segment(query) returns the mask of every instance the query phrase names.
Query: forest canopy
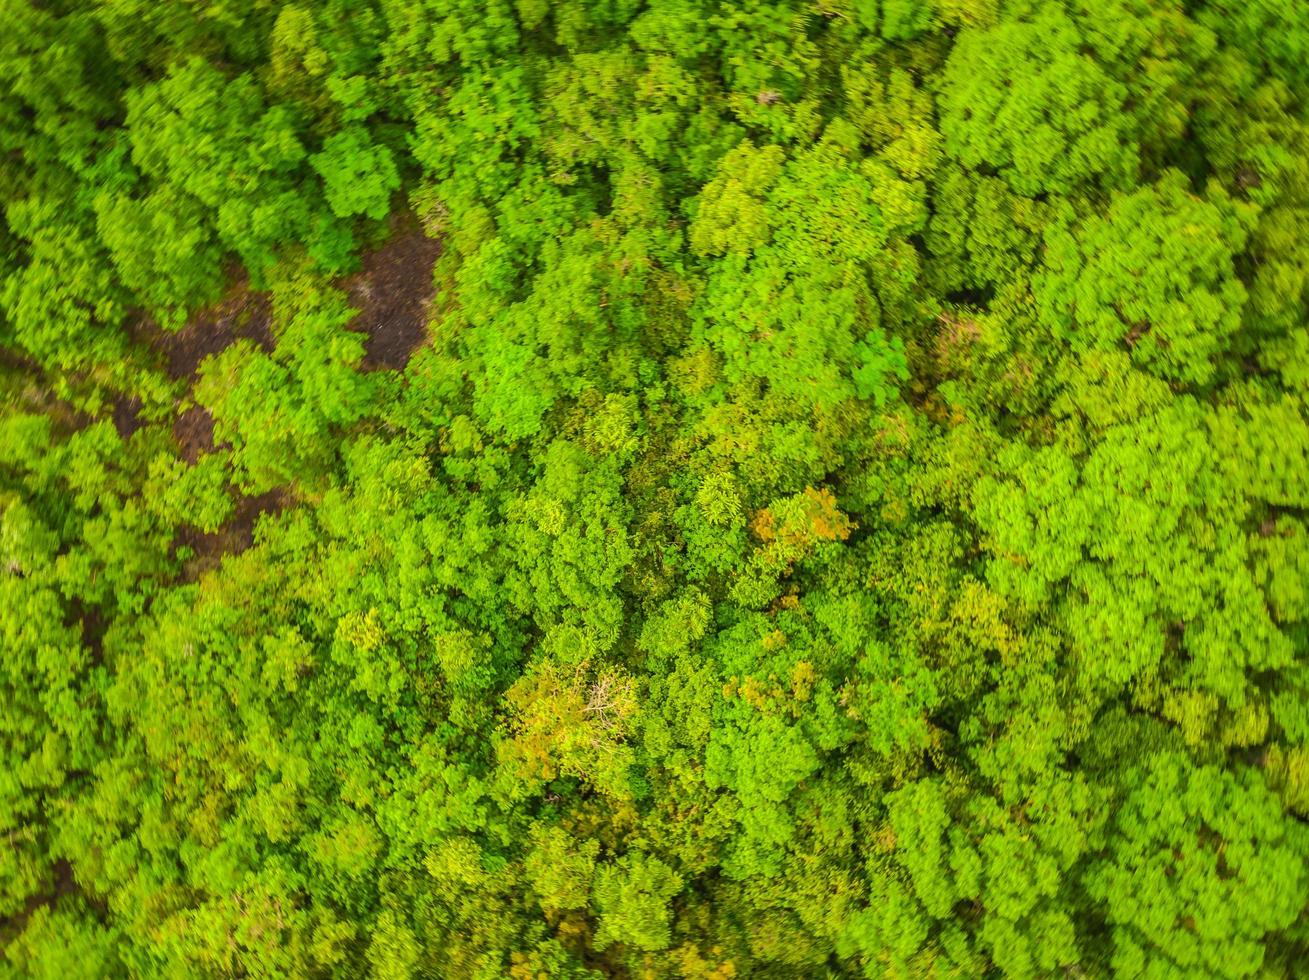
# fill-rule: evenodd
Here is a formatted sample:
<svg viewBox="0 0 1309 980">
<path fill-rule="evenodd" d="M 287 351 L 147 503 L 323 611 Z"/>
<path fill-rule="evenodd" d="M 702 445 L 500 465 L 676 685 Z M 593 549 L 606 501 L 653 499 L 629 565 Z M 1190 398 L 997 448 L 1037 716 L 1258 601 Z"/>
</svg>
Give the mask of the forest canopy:
<svg viewBox="0 0 1309 980">
<path fill-rule="evenodd" d="M 1297 0 L 193 0 L 0 0 L 0 975 L 18 977 L 735 978 L 1293 978 L 1309 973 L 1309 6 Z"/>
</svg>

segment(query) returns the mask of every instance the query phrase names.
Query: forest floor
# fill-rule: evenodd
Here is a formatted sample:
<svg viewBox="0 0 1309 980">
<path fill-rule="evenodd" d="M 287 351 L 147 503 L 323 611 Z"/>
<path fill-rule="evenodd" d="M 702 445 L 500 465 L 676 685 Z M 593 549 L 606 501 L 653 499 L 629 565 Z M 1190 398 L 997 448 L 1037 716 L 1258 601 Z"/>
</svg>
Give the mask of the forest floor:
<svg viewBox="0 0 1309 980">
<path fill-rule="evenodd" d="M 154 345 L 165 355 L 168 374 L 175 380 L 193 382 L 203 358 L 220 353 L 239 338 L 251 339 L 270 354 L 275 347 L 271 326 L 271 304 L 267 294 L 251 291 L 244 275 L 234 283 L 222 300 L 197 314 L 180 331 L 162 334 Z"/>
<path fill-rule="evenodd" d="M 0 918 L 0 950 L 14 938 L 22 934 L 30 918 L 42 907 L 53 907 L 61 897 L 80 893 L 81 890 L 74 877 L 72 866 L 67 860 L 61 858 L 54 863 L 52 887 L 45 893 L 30 896 L 25 902 L 23 908 L 9 916 Z"/>
<path fill-rule="evenodd" d="M 276 514 L 294 500 L 291 489 L 283 487 L 255 496 L 235 496 L 236 506 L 231 518 L 214 532 L 206 533 L 184 525 L 173 542 L 173 550 L 185 546 L 193 553 L 185 564 L 182 577 L 186 581 L 196 581 L 207 572 L 217 567 L 225 556 L 239 554 L 253 545 L 254 528 L 259 517 L 265 514 Z"/>
<path fill-rule="evenodd" d="M 395 223 L 386 242 L 363 256 L 361 269 L 338 284 L 347 292 L 351 306 L 359 311 L 349 328 L 366 334 L 363 370 L 403 370 L 413 352 L 426 341 L 428 313 L 434 296 L 432 270 L 441 248 L 440 242 L 427 236 L 414 222 Z M 167 332 L 150 323 L 137 326 L 137 338 L 161 353 L 166 371 L 172 379 L 193 386 L 203 359 L 219 353 L 240 339 L 249 339 L 271 354 L 275 347 L 269 294 L 252 291 L 242 275 L 219 302 L 194 315 L 178 332 Z M 187 564 L 186 577 L 193 579 L 218 564 L 224 555 L 240 553 L 252 544 L 254 526 L 261 514 L 276 513 L 294 500 L 289 487 L 252 497 L 238 497 L 232 518 L 215 533 L 184 532 L 175 544 L 190 547 L 195 554 Z M 173 435 L 184 458 L 191 464 L 215 448 L 213 420 L 208 410 L 187 398 L 173 425 Z M 121 401 L 114 409 L 114 422 L 125 439 L 139 427 L 139 403 Z"/>
<path fill-rule="evenodd" d="M 222 299 L 194 315 L 182 328 L 174 332 L 164 330 L 144 317 L 131 328 L 134 339 L 162 355 L 164 369 L 171 379 L 186 383 L 189 392 L 197 377 L 200 364 L 207 356 L 216 355 L 241 338 L 251 339 L 266 352 L 272 352 L 275 344 L 271 328 L 271 303 L 267 294 L 251 291 L 245 276 L 240 275 Z M 193 405 L 181 412 L 173 427 L 174 436 L 186 461 L 193 463 L 204 453 L 213 449 L 213 421 L 206 409 Z M 120 399 L 114 408 L 114 421 L 121 437 L 127 438 L 140 427 L 138 399 Z"/>
<path fill-rule="evenodd" d="M 425 341 L 429 307 L 433 298 L 432 270 L 441 248 L 440 242 L 429 237 L 417 226 L 405 226 L 396 230 L 384 245 L 364 256 L 362 270 L 344 282 L 351 304 L 360 311 L 350 328 L 367 333 L 364 369 L 403 370 L 413 352 Z"/>
</svg>

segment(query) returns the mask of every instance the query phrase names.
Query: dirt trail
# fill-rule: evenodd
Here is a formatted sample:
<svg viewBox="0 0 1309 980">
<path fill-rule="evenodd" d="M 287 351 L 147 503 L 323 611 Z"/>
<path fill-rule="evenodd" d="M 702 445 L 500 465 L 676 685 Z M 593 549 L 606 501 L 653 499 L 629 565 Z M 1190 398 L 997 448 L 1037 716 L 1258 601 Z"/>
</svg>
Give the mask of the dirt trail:
<svg viewBox="0 0 1309 980">
<path fill-rule="evenodd" d="M 53 880 L 49 890 L 27 898 L 22 909 L 8 917 L 0 918 L 0 949 L 3 949 L 8 942 L 22 933 L 31 917 L 41 908 L 53 908 L 62 897 L 73 895 L 84 895 L 76 881 L 71 864 L 65 859 L 61 858 L 54 862 L 52 869 Z"/>
<path fill-rule="evenodd" d="M 434 295 L 433 267 L 441 248 L 439 241 L 428 237 L 411 219 L 400 218 L 393 222 L 391 235 L 383 245 L 363 256 L 362 270 L 339 283 L 359 313 L 348 327 L 366 335 L 363 370 L 403 370 L 414 350 L 426 340 L 427 315 Z M 204 358 L 218 354 L 239 339 L 250 339 L 270 354 L 275 347 L 269 294 L 253 292 L 243 275 L 220 301 L 196 314 L 177 332 L 166 332 L 143 318 L 132 331 L 138 341 L 149 345 L 162 355 L 166 372 L 173 379 L 193 386 Z M 219 530 L 208 534 L 183 526 L 173 546 L 190 548 L 194 554 L 187 562 L 185 576 L 192 580 L 220 563 L 224 555 L 240 553 L 253 543 L 253 527 L 261 514 L 274 513 L 293 502 L 293 490 L 285 488 L 253 497 L 239 497 L 233 517 Z M 204 407 L 192 404 L 178 414 L 171 427 L 183 459 L 192 464 L 215 449 L 213 418 Z M 114 405 L 114 422 L 124 439 L 140 427 L 138 401 L 124 399 Z"/>
<path fill-rule="evenodd" d="M 364 368 L 402 370 L 415 349 L 426 339 L 427 314 L 434 295 L 433 266 L 441 251 L 440 242 L 427 236 L 411 219 L 394 221 L 392 234 L 384 244 L 362 256 L 362 270 L 340 281 L 358 315 L 348 326 L 367 335 Z M 136 340 L 162 353 L 168 375 L 174 380 L 194 383 L 203 358 L 220 353 L 240 338 L 252 340 L 269 354 L 275 349 L 269 294 L 251 291 L 243 274 L 220 301 L 194 315 L 178 332 L 164 331 L 144 317 L 131 329 Z M 128 422 L 128 408 L 116 410 L 123 422 Z"/>
<path fill-rule="evenodd" d="M 428 311 L 433 298 L 433 266 L 441 251 L 440 242 L 426 236 L 420 228 L 409 225 L 395 230 L 385 245 L 363 256 L 363 270 L 343 282 L 352 306 L 361 311 L 349 327 L 367 335 L 364 369 L 403 370 L 414 350 L 425 341 Z"/>
<path fill-rule="evenodd" d="M 192 385 L 197 377 L 201 362 L 208 356 L 220 353 L 239 338 L 251 339 L 266 352 L 272 353 L 274 344 L 271 328 L 271 305 L 268 295 L 251 291 L 243 274 L 219 301 L 194 315 L 180 330 L 170 333 L 143 316 L 130 330 L 135 340 L 162 354 L 164 370 L 171 379 Z M 173 426 L 173 433 L 183 456 L 190 463 L 196 462 L 200 455 L 213 449 L 213 421 L 207 410 L 199 406 L 192 406 L 180 414 Z M 137 400 L 120 399 L 114 406 L 114 420 L 121 437 L 128 438 L 140 425 Z"/>
<path fill-rule="evenodd" d="M 175 380 L 193 382 L 204 357 L 220 353 L 237 340 L 243 338 L 252 340 L 268 353 L 274 350 L 274 341 L 271 329 L 271 303 L 267 294 L 252 292 L 246 280 L 242 277 L 219 302 L 198 313 L 180 330 L 174 333 L 159 331 L 153 345 L 165 355 L 167 373 Z"/>
<path fill-rule="evenodd" d="M 206 572 L 216 568 L 225 556 L 239 554 L 252 546 L 254 527 L 259 517 L 265 514 L 276 514 L 293 503 L 293 492 L 288 488 L 280 488 L 255 496 L 237 496 L 235 509 L 230 519 L 219 529 L 208 534 L 189 526 L 181 526 L 173 543 L 173 550 L 183 547 L 189 548 L 192 554 L 185 563 L 182 576 L 185 581 L 196 581 Z"/>
</svg>

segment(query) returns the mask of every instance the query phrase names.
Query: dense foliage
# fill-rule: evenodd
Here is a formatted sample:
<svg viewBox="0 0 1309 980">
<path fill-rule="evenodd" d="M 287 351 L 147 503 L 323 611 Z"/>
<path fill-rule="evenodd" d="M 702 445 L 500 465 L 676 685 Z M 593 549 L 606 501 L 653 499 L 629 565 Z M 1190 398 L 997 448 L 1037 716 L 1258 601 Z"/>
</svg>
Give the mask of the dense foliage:
<svg viewBox="0 0 1309 980">
<path fill-rule="evenodd" d="M 1309 963 L 1309 9 L 1301 0 L 237 0 L 0 0 L 0 973 L 39 977 L 1293 977 Z M 419 311 L 423 342 L 395 353 L 396 310 Z M 392 244 L 432 257 L 438 260 L 388 276 Z"/>
</svg>

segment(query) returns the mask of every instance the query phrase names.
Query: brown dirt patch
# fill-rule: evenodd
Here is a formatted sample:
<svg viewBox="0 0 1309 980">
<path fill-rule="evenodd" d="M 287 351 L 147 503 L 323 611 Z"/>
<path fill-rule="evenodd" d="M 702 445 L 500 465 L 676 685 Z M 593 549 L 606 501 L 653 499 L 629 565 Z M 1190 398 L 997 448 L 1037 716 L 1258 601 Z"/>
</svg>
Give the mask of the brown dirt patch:
<svg viewBox="0 0 1309 980">
<path fill-rule="evenodd" d="M 433 268 L 442 248 L 439 241 L 428 236 L 410 215 L 397 218 L 388 241 L 363 256 L 361 271 L 342 281 L 352 306 L 360 311 L 349 327 L 366 334 L 364 368 L 403 370 L 413 351 L 425 341 L 428 311 L 434 295 Z M 163 356 L 168 375 L 176 381 L 193 382 L 204 358 L 220 353 L 241 337 L 252 340 L 270 354 L 274 348 L 269 294 L 250 291 L 246 276 L 240 273 L 221 301 L 193 315 L 178 332 L 162 330 L 143 314 L 129 328 L 135 341 L 151 347 Z M 131 423 L 124 414 L 120 430 Z M 115 422 L 120 421 L 116 405 Z"/>
<path fill-rule="evenodd" d="M 22 353 L 0 346 L 0 396 L 9 399 L 11 407 L 21 411 L 45 415 L 53 425 L 54 432 L 63 438 L 94 424 L 98 419 L 57 396 L 54 392 L 57 386 L 52 380 L 62 372 L 52 372 Z M 75 373 L 62 375 L 65 380 L 80 382 L 82 377 Z"/>
<path fill-rule="evenodd" d="M 180 330 L 173 332 L 165 331 L 146 319 L 139 320 L 132 328 L 133 338 L 154 348 L 163 355 L 167 372 L 175 381 L 193 381 L 204 358 L 221 352 L 239 338 L 251 339 L 267 352 L 272 352 L 274 345 L 271 327 L 271 306 L 268 294 L 252 292 L 244 278 L 239 278 L 220 301 L 194 315 Z"/>
<path fill-rule="evenodd" d="M 352 304 L 359 312 L 349 327 L 366 335 L 363 369 L 403 370 L 414 350 L 426 341 L 428 312 L 434 296 L 433 268 L 442 248 L 438 240 L 428 237 L 413 217 L 405 214 L 394 221 L 389 239 L 382 246 L 363 255 L 361 271 L 341 282 Z M 245 275 L 239 275 L 222 300 L 194 315 L 180 331 L 166 332 L 142 315 L 130 327 L 134 339 L 160 353 L 170 378 L 192 385 L 203 360 L 245 337 L 272 354 L 274 346 L 269 295 L 250 291 Z M 268 495 L 242 499 L 230 524 L 208 536 L 188 530 L 178 542 L 196 548 L 196 561 L 204 562 L 248 547 L 254 520 L 270 506 Z M 183 458 L 192 465 L 215 448 L 213 417 L 203 406 L 192 405 L 176 415 L 171 430 Z M 121 399 L 113 405 L 113 420 L 121 436 L 127 438 L 141 426 L 137 399 Z"/>
<path fill-rule="evenodd" d="M 363 365 L 365 369 L 403 370 L 414 350 L 426 340 L 428 311 L 434 294 L 433 266 L 441 251 L 440 242 L 427 236 L 421 228 L 408 225 L 397 229 L 383 246 L 364 256 L 362 271 L 350 277 L 343 283 L 352 305 L 360 311 L 350 328 L 367 334 Z"/>
<path fill-rule="evenodd" d="M 278 488 L 256 496 L 241 496 L 237 498 L 236 508 L 229 521 L 216 531 L 205 533 L 188 526 L 181 527 L 174 542 L 174 550 L 184 546 L 190 548 L 193 554 L 186 562 L 183 572 L 184 581 L 195 581 L 205 573 L 217 567 L 225 556 L 241 553 L 253 544 L 253 529 L 260 515 L 280 512 L 292 501 L 289 488 Z"/>
<path fill-rule="evenodd" d="M 245 277 L 241 275 L 220 301 L 194 315 L 180 330 L 173 332 L 163 330 L 145 316 L 139 316 L 129 329 L 134 341 L 151 347 L 163 357 L 165 370 L 172 379 L 190 384 L 195 381 L 201 363 L 207 356 L 219 354 L 238 339 L 250 339 L 270 354 L 275 347 L 271 326 L 271 303 L 268 294 L 252 292 Z M 214 450 L 213 418 L 204 407 L 193 406 L 178 414 L 173 423 L 173 434 L 184 459 L 193 465 L 203 453 Z M 120 399 L 114 406 L 114 423 L 125 439 L 141 425 L 136 413 L 140 409 L 137 399 Z"/>
<path fill-rule="evenodd" d="M 89 652 L 93 664 L 103 663 L 104 651 L 104 638 L 109 625 L 102 610 L 94 606 L 88 606 L 79 599 L 75 599 L 70 602 L 65 626 L 78 629 L 83 647 Z"/>
<path fill-rule="evenodd" d="M 142 421 L 139 414 L 142 406 L 141 400 L 135 397 L 129 398 L 121 396 L 115 400 L 113 407 L 113 421 L 120 438 L 127 440 L 141 427 Z"/>
<path fill-rule="evenodd" d="M 182 412 L 174 422 L 172 429 L 174 438 L 178 445 L 184 459 L 193 466 L 203 454 L 210 452 L 215 448 L 214 435 L 214 421 L 209 411 L 201 406 L 195 405 Z"/>
<path fill-rule="evenodd" d="M 8 942 L 22 933 L 31 917 L 42 907 L 54 906 L 62 897 L 81 893 L 75 878 L 71 864 L 65 859 L 61 858 L 54 862 L 52 870 L 53 880 L 51 890 L 44 893 L 28 897 L 23 908 L 13 915 L 0 920 L 0 950 Z"/>
</svg>

